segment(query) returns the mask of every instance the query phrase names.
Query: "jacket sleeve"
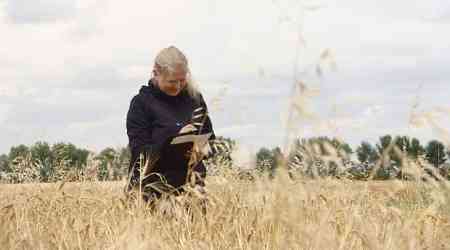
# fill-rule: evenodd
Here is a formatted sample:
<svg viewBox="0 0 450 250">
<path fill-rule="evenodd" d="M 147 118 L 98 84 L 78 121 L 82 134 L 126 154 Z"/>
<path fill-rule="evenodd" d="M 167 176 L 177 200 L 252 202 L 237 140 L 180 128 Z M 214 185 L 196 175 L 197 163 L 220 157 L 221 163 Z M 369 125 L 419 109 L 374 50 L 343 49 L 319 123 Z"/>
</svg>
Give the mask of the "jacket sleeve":
<svg viewBox="0 0 450 250">
<path fill-rule="evenodd" d="M 200 95 L 200 104 L 205 110 L 207 115 L 205 120 L 203 126 L 201 133 L 212 133 L 210 140 L 214 140 L 216 137 L 214 132 L 212 123 L 209 115 L 207 106 L 204 100 L 202 95 Z"/>
<path fill-rule="evenodd" d="M 126 124 L 128 139 L 129 137 L 129 144 L 131 151 L 136 150 L 141 148 L 145 143 L 145 139 L 150 132 L 146 130 L 150 128 L 150 123 L 148 120 L 148 114 L 145 114 L 145 110 L 144 105 L 137 95 L 132 99 L 127 115 Z"/>
<path fill-rule="evenodd" d="M 129 140 L 129 145 L 131 153 L 130 171 L 136 163 L 141 153 L 144 153 L 144 156 L 153 155 L 158 154 L 161 145 L 152 142 L 151 139 L 152 127 L 151 114 L 147 113 L 145 108 L 144 103 L 139 96 L 135 96 L 132 100 L 127 115 L 126 123 L 127 133 Z"/>
<path fill-rule="evenodd" d="M 202 95 L 201 94 L 199 98 L 200 102 L 200 106 L 204 108 L 206 112 L 207 115 L 203 125 L 203 127 L 201 131 L 202 134 L 208 133 L 212 133 L 212 134 L 209 140 L 209 147 L 212 149 L 212 146 L 216 137 L 211 120 L 209 115 L 207 106 L 205 101 L 204 100 Z M 215 155 L 213 151 L 214 150 L 210 150 L 207 155 L 206 154 L 203 160 L 205 160 L 214 157 L 214 155 Z M 202 160 L 199 164 L 198 169 L 206 169 L 203 164 Z"/>
</svg>

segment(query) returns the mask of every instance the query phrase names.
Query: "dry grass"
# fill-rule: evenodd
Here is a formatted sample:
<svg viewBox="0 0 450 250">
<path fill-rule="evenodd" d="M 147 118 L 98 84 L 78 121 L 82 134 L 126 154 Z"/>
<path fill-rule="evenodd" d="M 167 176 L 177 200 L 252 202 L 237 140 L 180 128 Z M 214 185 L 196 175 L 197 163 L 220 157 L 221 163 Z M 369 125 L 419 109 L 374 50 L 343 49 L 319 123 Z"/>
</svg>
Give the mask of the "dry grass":
<svg viewBox="0 0 450 250">
<path fill-rule="evenodd" d="M 324 180 L 316 181 L 292 180 L 282 173 L 272 181 L 260 178 L 253 182 L 240 180 L 230 173 L 225 173 L 220 176 L 208 177 L 209 201 L 205 218 L 194 203 L 190 215 L 182 204 L 183 200 L 162 203 L 160 209 L 154 212 L 137 201 L 126 201 L 122 192 L 123 182 L 100 183 L 96 182 L 53 184 L 3 185 L 0 190 L 0 245 L 2 249 L 450 249 L 450 219 L 449 190 L 442 183 L 392 182 L 359 182 Z M 194 195 L 191 201 L 197 201 Z"/>
</svg>

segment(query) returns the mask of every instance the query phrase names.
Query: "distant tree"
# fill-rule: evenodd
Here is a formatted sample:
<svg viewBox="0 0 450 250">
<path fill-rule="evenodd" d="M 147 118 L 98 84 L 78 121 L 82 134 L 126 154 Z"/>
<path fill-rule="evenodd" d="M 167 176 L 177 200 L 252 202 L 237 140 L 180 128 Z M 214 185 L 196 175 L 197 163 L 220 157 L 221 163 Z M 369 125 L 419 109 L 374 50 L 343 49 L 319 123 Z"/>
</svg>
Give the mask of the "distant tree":
<svg viewBox="0 0 450 250">
<path fill-rule="evenodd" d="M 22 145 L 14 146 L 12 147 L 8 155 L 8 159 L 10 171 L 10 181 L 16 183 L 33 182 L 39 178 L 39 171 L 37 167 L 33 164 L 32 159 L 29 148 L 25 145 L 21 144 Z"/>
<path fill-rule="evenodd" d="M 15 183 L 22 183 L 40 181 L 40 165 L 36 164 L 33 160 L 30 150 L 27 146 L 23 145 L 19 145 L 11 148 L 8 156 L 9 166 L 11 170 L 9 177 L 9 181 Z"/>
<path fill-rule="evenodd" d="M 417 138 L 411 138 L 407 136 L 397 136 L 394 138 L 390 135 L 385 135 L 380 137 L 378 142 L 376 146 L 378 165 L 377 172 L 375 173 L 374 178 L 379 179 L 386 179 L 393 178 L 393 176 L 404 179 L 409 177 L 402 170 L 405 164 L 409 164 L 409 160 L 405 162 L 406 159 L 410 160 L 417 161 L 420 156 L 424 156 L 426 153 L 425 149 Z"/>
<path fill-rule="evenodd" d="M 304 175 L 313 177 L 320 176 L 339 176 L 344 171 L 339 167 L 344 166 L 344 163 L 349 161 L 352 150 L 348 144 L 335 138 L 331 139 L 327 137 L 315 137 L 307 139 L 304 138 L 298 139 L 294 142 L 293 150 L 290 152 L 288 164 L 291 168 L 300 170 Z"/>
<path fill-rule="evenodd" d="M 4 154 L 3 154 L 1 155 L 0 156 L 0 171 L 4 172 L 8 172 L 10 171 L 9 164 L 8 155 Z"/>
<path fill-rule="evenodd" d="M 84 167 L 87 161 L 87 158 L 89 154 L 89 151 L 84 149 L 80 149 L 78 148 L 74 145 L 70 143 L 57 143 L 52 146 L 51 150 L 52 152 L 53 158 L 56 164 L 66 163 L 72 167 L 80 169 Z"/>
<path fill-rule="evenodd" d="M 400 168 L 402 165 L 405 158 L 409 155 L 410 147 L 410 141 L 409 137 L 405 136 L 396 136 L 394 140 L 394 147 L 392 151 L 391 158 L 395 163 L 395 167 L 396 166 Z"/>
<path fill-rule="evenodd" d="M 38 142 L 36 143 L 30 147 L 30 151 L 34 159 L 41 162 L 47 161 L 47 160 L 52 158 L 51 148 L 47 142 Z"/>
<path fill-rule="evenodd" d="M 297 138 L 294 142 L 291 150 L 288 157 L 288 166 L 291 171 L 300 171 L 303 175 L 312 177 L 314 176 L 313 169 L 314 162 L 320 159 L 315 158 L 315 153 L 311 144 L 310 140 L 303 138 Z"/>
<path fill-rule="evenodd" d="M 379 156 L 378 157 L 377 150 L 368 142 L 363 141 L 358 147 L 356 151 L 357 155 L 357 157 L 360 163 L 374 163 L 378 160 Z"/>
<path fill-rule="evenodd" d="M 209 172 L 213 172 L 218 170 L 219 168 L 226 167 L 232 167 L 233 165 L 232 154 L 236 146 L 236 142 L 230 138 L 223 137 L 219 136 L 210 144 L 211 152 L 206 156 L 205 161 Z"/>
<path fill-rule="evenodd" d="M 348 158 L 353 152 L 353 150 L 349 144 L 337 139 L 337 138 L 330 139 L 326 137 L 323 138 L 324 141 L 329 143 L 336 149 L 337 153 Z"/>
<path fill-rule="evenodd" d="M 438 168 L 439 167 L 446 162 L 447 159 L 444 145 L 442 142 L 435 140 L 431 140 L 426 147 L 426 157 L 429 162 L 434 166 Z"/>
<path fill-rule="evenodd" d="M 398 144 L 402 144 L 398 137 L 395 139 L 390 135 L 384 135 L 379 138 L 379 142 L 376 145 L 377 151 L 379 156 L 379 160 L 377 166 L 371 171 L 377 171 L 372 174 L 374 179 L 380 180 L 384 180 L 393 178 L 397 176 L 399 172 L 399 167 L 401 164 L 400 159 L 395 150 L 394 151 L 394 146 L 398 146 Z"/>
<path fill-rule="evenodd" d="M 85 149 L 83 149 L 77 148 L 75 152 L 75 158 L 74 156 L 76 166 L 79 168 L 84 168 L 86 165 L 88 157 L 91 152 L 89 150 Z"/>
<path fill-rule="evenodd" d="M 384 167 L 390 167 L 393 156 L 394 150 L 393 152 L 392 148 L 395 144 L 395 142 L 392 136 L 390 135 L 384 135 L 379 138 L 379 142 L 376 145 L 377 150 L 380 157 L 379 158 L 381 161 L 381 166 Z"/>
<path fill-rule="evenodd" d="M 119 155 L 120 161 L 127 165 L 128 165 L 131 158 L 131 152 L 128 147 L 123 147 L 118 150 L 119 151 Z"/>
<path fill-rule="evenodd" d="M 127 176 L 128 172 L 129 163 L 131 159 L 131 152 L 128 147 L 123 147 L 118 150 L 118 159 L 117 164 L 114 165 L 115 169 L 114 175 L 116 179 L 120 179 Z"/>
<path fill-rule="evenodd" d="M 40 173 L 41 181 L 46 182 L 50 180 L 51 176 L 53 173 L 53 158 L 52 154 L 51 149 L 48 143 L 44 142 L 38 142 L 31 146 L 30 149 L 32 159 L 35 164 L 40 166 Z"/>
<path fill-rule="evenodd" d="M 97 178 L 100 180 L 108 180 L 114 176 L 114 169 L 113 165 L 115 160 L 118 155 L 115 149 L 108 147 L 101 151 L 95 158 L 100 161 L 100 165 L 98 166 L 98 170 L 97 174 L 98 174 Z"/>
<path fill-rule="evenodd" d="M 256 162 L 257 166 L 265 170 L 266 169 L 270 169 L 275 163 L 275 159 L 271 150 L 267 148 L 263 147 L 257 152 L 256 157 Z"/>
<path fill-rule="evenodd" d="M 275 173 L 277 167 L 279 167 L 281 163 L 282 156 L 281 149 L 277 147 L 271 150 L 264 147 L 260 149 L 256 155 L 256 161 L 257 169 L 262 172 L 264 172 L 268 171 L 271 177 L 273 177 Z"/>
<path fill-rule="evenodd" d="M 402 161 L 404 157 L 408 157 L 410 159 L 416 160 L 420 156 L 426 154 L 425 149 L 417 138 L 411 138 L 407 136 L 397 136 L 394 138 L 390 135 L 381 136 L 378 145 L 377 143 L 377 148 L 378 154 L 382 156 L 387 157 L 397 166 L 402 166 Z"/>
<path fill-rule="evenodd" d="M 410 145 L 409 152 L 410 157 L 417 159 L 421 156 L 425 156 L 426 155 L 426 151 L 424 146 L 422 146 L 420 141 L 416 138 L 412 138 Z"/>
<path fill-rule="evenodd" d="M 17 158 L 20 157 L 26 157 L 29 153 L 29 148 L 25 145 L 22 144 L 18 146 L 13 146 L 10 150 L 9 154 L 8 155 L 8 159 L 10 163 L 14 163 Z"/>
<path fill-rule="evenodd" d="M 78 175 L 82 173 L 83 170 L 86 165 L 88 156 L 89 156 L 89 151 L 84 149 L 79 149 L 74 145 L 70 143 L 57 143 L 52 145 L 51 149 L 53 162 L 52 163 L 54 169 L 53 174 L 54 180 L 58 180 L 66 178 L 77 178 Z"/>
<path fill-rule="evenodd" d="M 382 153 L 388 154 L 393 161 L 394 161 L 397 166 L 401 166 L 401 162 L 404 157 L 408 157 L 411 159 L 417 159 L 421 155 L 425 154 L 425 150 L 418 139 L 414 138 L 411 141 L 411 138 L 407 136 L 396 136 L 393 140 L 391 135 L 387 135 L 380 138 L 380 142 L 377 146 L 379 154 L 384 154 Z"/>
<path fill-rule="evenodd" d="M 376 144 L 376 147 L 379 155 L 383 155 L 388 149 L 392 143 L 393 141 L 392 136 L 390 135 L 385 135 L 379 138 L 379 143 Z"/>
<path fill-rule="evenodd" d="M 422 159 L 426 155 L 426 151 L 417 138 L 410 138 L 406 136 L 396 137 L 396 145 L 397 147 L 393 158 L 399 168 L 399 172 L 398 173 L 397 178 L 402 179 L 409 179 L 415 177 L 402 170 L 407 165 L 411 163 L 411 161 L 418 163 L 419 158 Z M 398 151 L 402 152 L 399 155 Z"/>
<path fill-rule="evenodd" d="M 353 151 L 349 144 L 346 143 L 336 138 L 331 138 L 324 136 L 326 137 L 313 137 L 306 140 L 302 140 L 301 139 L 300 144 L 305 144 L 303 143 L 309 144 L 314 147 L 318 154 L 323 155 L 339 155 L 342 157 L 346 157 L 351 154 L 353 153 Z"/>
<path fill-rule="evenodd" d="M 326 164 L 328 168 L 328 173 L 326 174 L 330 176 L 339 177 L 344 172 L 346 167 L 345 163 L 350 161 L 350 157 L 353 151 L 349 144 L 337 139 L 338 138 L 319 137 L 318 142 L 321 146 L 322 152 L 325 156 L 330 158 L 326 160 Z"/>
<path fill-rule="evenodd" d="M 403 170 L 405 164 L 409 164 L 409 160 L 417 160 L 417 156 L 415 156 L 416 152 L 412 153 L 412 144 L 411 139 L 407 136 L 396 136 L 394 140 L 394 146 L 391 152 L 391 158 L 395 165 L 393 166 L 397 168 L 397 178 L 402 179 L 407 179 L 410 177 Z M 420 150 L 420 148 L 415 148 L 416 151 Z M 421 146 L 416 144 L 415 146 Z"/>
<path fill-rule="evenodd" d="M 0 154 L 0 178 L 1 180 L 3 175 L 3 177 L 7 174 L 11 172 L 10 164 L 9 163 L 8 156 L 6 154 L 2 154 L 1 156 Z"/>
</svg>

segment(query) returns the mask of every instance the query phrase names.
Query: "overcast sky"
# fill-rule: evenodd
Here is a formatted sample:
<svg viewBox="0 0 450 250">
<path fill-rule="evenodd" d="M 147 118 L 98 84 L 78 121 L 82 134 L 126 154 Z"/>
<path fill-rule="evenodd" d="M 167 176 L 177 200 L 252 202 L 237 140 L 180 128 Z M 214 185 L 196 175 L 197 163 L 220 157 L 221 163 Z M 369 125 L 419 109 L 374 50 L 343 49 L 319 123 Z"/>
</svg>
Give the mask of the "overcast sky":
<svg viewBox="0 0 450 250">
<path fill-rule="evenodd" d="M 253 147 L 280 145 L 285 133 L 282 120 L 286 112 L 293 76 L 294 52 L 297 47 L 297 21 L 302 22 L 306 47 L 302 47 L 299 70 L 307 72 L 314 71 L 308 65 L 316 63 L 322 50 L 330 48 L 337 64 L 336 71 L 325 67 L 323 79 L 302 75 L 304 81 L 310 87 L 321 91 L 310 99 L 310 108 L 317 118 L 314 122 L 306 120 L 298 124 L 302 136 L 324 135 L 336 135 L 354 144 L 362 140 L 373 140 L 384 133 L 407 134 L 428 140 L 437 136 L 430 127 L 416 128 L 409 125 L 409 117 L 414 104 L 418 101 L 417 113 L 450 107 L 450 2 L 443 0 L 383 0 L 371 1 L 345 0 L 338 1 L 202 0 L 141 1 L 97 0 L 2 0 L 0 6 L 0 153 L 7 153 L 12 145 L 33 143 L 42 140 L 50 142 L 69 142 L 93 150 L 127 145 L 125 119 L 130 100 L 147 81 L 155 55 L 162 48 L 173 44 L 184 51 L 190 60 L 191 70 L 209 104 L 216 134 L 234 138 L 246 145 Z M 435 118 L 444 129 L 450 128 L 450 117 L 436 113 Z M 311 10 L 302 15 L 300 11 L 306 4 Z M 218 105 L 212 105 L 218 97 Z"/>
</svg>

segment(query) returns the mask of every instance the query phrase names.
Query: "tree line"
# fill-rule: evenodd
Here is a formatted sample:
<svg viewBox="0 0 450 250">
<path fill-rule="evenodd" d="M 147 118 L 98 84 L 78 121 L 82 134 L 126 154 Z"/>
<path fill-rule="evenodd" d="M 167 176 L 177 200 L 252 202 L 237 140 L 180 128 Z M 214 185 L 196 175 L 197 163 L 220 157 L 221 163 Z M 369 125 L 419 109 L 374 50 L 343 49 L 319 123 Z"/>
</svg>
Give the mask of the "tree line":
<svg viewBox="0 0 450 250">
<path fill-rule="evenodd" d="M 52 145 L 46 142 L 38 142 L 30 146 L 22 145 L 15 146 L 11 148 L 8 154 L 0 155 L 0 181 L 12 183 L 36 182 L 51 182 L 63 180 L 73 181 L 86 180 L 117 180 L 122 178 L 126 173 L 130 157 L 129 151 L 126 147 L 116 149 L 108 147 L 97 154 L 86 149 L 79 148 L 70 143 L 56 143 Z"/>
<path fill-rule="evenodd" d="M 128 147 L 124 147 L 114 148 L 108 147 L 97 153 L 78 147 L 71 143 L 56 143 L 52 145 L 46 142 L 41 141 L 29 146 L 25 145 L 14 146 L 10 149 L 9 153 L 0 155 L 0 183 L 7 183 L 49 182 L 64 181 L 82 181 L 89 180 L 110 181 L 121 180 L 127 177 L 129 164 L 131 156 Z M 231 153 L 236 143 L 232 139 L 219 136 L 211 146 L 213 152 L 206 160 L 209 166 L 231 167 L 232 164 Z M 211 167 L 209 172 L 213 173 L 218 167 Z"/>
<path fill-rule="evenodd" d="M 298 138 L 293 144 L 288 155 L 284 156 L 279 147 L 271 149 L 263 147 L 256 154 L 256 168 L 252 169 L 252 173 L 268 173 L 270 177 L 275 175 L 278 167 L 285 165 L 292 174 L 300 174 L 307 177 L 325 177 L 348 178 L 361 180 L 374 179 L 378 180 L 395 179 L 407 179 L 414 178 L 410 172 L 411 165 L 421 168 L 424 173 L 435 176 L 439 175 L 450 179 L 450 151 L 443 143 L 437 140 L 433 140 L 424 145 L 416 138 L 405 136 L 399 136 L 383 135 L 373 144 L 366 141 L 361 142 L 355 150 L 346 142 L 333 138 L 326 137 Z M 110 180 L 120 180 L 126 177 L 130 159 L 130 153 L 128 147 L 114 148 L 109 147 L 97 153 L 77 147 L 70 143 L 58 143 L 51 145 L 46 142 L 38 142 L 30 146 L 20 145 L 12 147 L 8 154 L 0 155 L 0 181 L 10 183 L 39 182 L 97 180 L 103 181 Z M 206 160 L 209 173 L 213 174 L 223 168 L 234 168 L 232 154 L 236 147 L 236 142 L 230 138 L 218 137 L 211 145 L 212 153 Z"/>
<path fill-rule="evenodd" d="M 358 179 L 360 180 L 369 179 L 383 180 L 390 179 L 411 179 L 415 178 L 412 168 L 428 175 L 450 179 L 450 150 L 441 142 L 437 140 L 432 140 L 423 145 L 416 137 L 383 135 L 373 144 L 366 141 L 361 142 L 355 150 L 346 142 L 334 138 L 324 137 L 300 138 L 295 141 L 285 163 L 292 172 L 300 172 L 303 176 L 316 177 L 332 176 L 330 177 Z M 280 164 L 279 160 L 281 153 L 279 148 L 270 149 L 262 148 L 257 154 L 257 166 L 264 171 L 269 171 L 272 175 L 276 168 Z"/>
</svg>

